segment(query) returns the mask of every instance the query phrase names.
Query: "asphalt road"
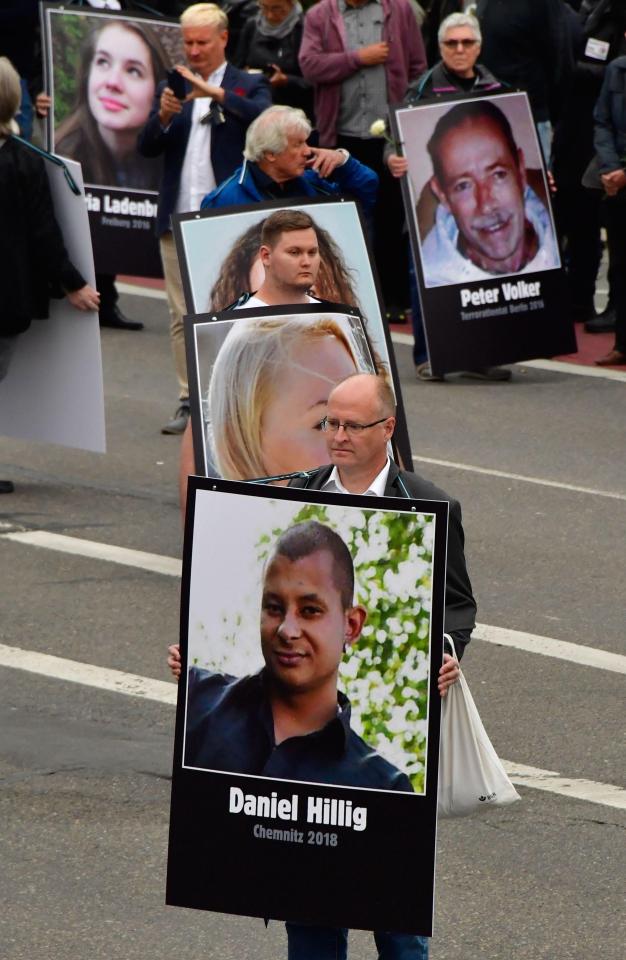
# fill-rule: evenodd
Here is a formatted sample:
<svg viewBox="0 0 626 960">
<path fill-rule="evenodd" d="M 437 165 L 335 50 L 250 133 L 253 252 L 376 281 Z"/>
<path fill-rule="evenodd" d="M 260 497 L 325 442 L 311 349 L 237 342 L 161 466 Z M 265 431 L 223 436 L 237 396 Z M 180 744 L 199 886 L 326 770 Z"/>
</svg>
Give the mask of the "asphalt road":
<svg viewBox="0 0 626 960">
<path fill-rule="evenodd" d="M 282 924 L 164 907 L 164 883 L 174 708 L 10 668 L 0 668 L 1 781 L 0 957 L 7 960 L 202 960 L 278 960 L 286 955 Z M 625 458 L 626 390 L 623 382 L 517 367 L 511 384 L 488 384 L 452 379 L 444 385 L 415 382 L 408 346 L 396 347 L 414 454 L 560 484 L 556 486 L 420 462 L 415 467 L 463 502 L 468 562 L 482 622 L 624 654 Z M 523 803 L 440 826 L 433 960 L 579 960 L 591 956 L 622 960 L 624 812 L 607 806 L 520 787 Z M 0 529 L 39 529 L 169 556 L 180 554 L 181 533 L 176 491 L 178 439 L 158 432 L 177 406 L 164 303 L 160 300 L 126 297 L 123 309 L 147 324 L 141 334 L 103 330 L 108 442 L 107 456 L 0 439 L 0 476 L 14 479 L 17 492 L 0 500 Z M 0 539 L 2 570 L 0 643 L 165 680 L 164 648 L 178 636 L 178 579 Z M 623 785 L 623 678 L 617 673 L 474 640 L 463 664 L 488 732 L 502 757 L 570 777 Z M 370 960 L 376 955 L 370 934 L 352 934 L 351 958 Z M 599 490 L 595 496 L 563 485 Z"/>
</svg>

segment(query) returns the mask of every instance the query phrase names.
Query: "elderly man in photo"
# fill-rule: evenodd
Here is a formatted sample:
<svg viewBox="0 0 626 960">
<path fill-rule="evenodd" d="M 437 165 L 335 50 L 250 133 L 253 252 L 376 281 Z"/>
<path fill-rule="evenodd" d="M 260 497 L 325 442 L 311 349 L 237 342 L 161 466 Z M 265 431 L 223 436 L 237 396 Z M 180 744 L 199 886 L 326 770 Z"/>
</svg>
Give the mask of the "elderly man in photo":
<svg viewBox="0 0 626 960">
<path fill-rule="evenodd" d="M 199 3 L 186 8 L 180 19 L 188 66 L 181 65 L 176 68 L 188 91 L 181 100 L 166 83 L 159 86 L 149 119 L 139 138 L 139 152 L 148 157 L 164 156 L 163 175 L 159 194 L 157 224 L 170 316 L 170 335 L 179 389 L 179 407 L 171 421 L 162 428 L 164 433 L 183 433 L 189 416 L 189 398 L 184 337 L 183 316 L 186 312 L 179 267 L 171 229 L 171 214 L 198 210 L 203 196 L 232 173 L 239 163 L 247 129 L 252 120 L 271 103 L 271 93 L 265 77 L 239 70 L 225 60 L 225 50 L 228 39 L 228 18 L 215 3 Z"/>
<path fill-rule="evenodd" d="M 202 208 L 249 204 L 268 199 L 338 198 L 345 195 L 360 201 L 367 217 L 371 217 L 377 196 L 378 180 L 376 173 L 350 155 L 346 149 L 329 149 L 310 147 L 307 142 L 312 130 L 310 122 L 303 110 L 282 105 L 276 105 L 264 111 L 249 127 L 243 152 L 244 164 L 238 167 L 230 177 L 204 198 Z"/>
<path fill-rule="evenodd" d="M 548 210 L 527 182 L 523 151 L 516 144 L 510 124 L 502 110 L 489 100 L 458 104 L 440 118 L 427 145 L 433 168 L 430 186 L 439 202 L 435 222 L 422 244 L 422 263 L 426 287 L 462 283 L 518 273 L 530 273 L 559 267 L 558 249 Z"/>
</svg>

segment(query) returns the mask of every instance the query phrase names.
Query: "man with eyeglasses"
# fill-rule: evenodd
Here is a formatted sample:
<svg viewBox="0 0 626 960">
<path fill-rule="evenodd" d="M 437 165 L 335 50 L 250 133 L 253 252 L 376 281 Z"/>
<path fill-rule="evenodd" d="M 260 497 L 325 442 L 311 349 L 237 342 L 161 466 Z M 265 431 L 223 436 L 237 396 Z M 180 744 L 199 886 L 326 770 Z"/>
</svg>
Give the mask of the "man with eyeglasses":
<svg viewBox="0 0 626 960">
<path fill-rule="evenodd" d="M 444 500 L 450 504 L 448 543 L 445 622 L 445 632 L 451 635 L 460 657 L 468 642 L 475 623 L 476 605 L 466 567 L 464 552 L 464 536 L 459 503 L 445 492 L 417 474 L 399 469 L 389 456 L 389 444 L 395 428 L 395 400 L 391 387 L 385 378 L 372 374 L 354 374 L 341 382 L 329 394 L 326 416 L 321 424 L 326 436 L 329 464 L 311 472 L 308 478 L 290 480 L 290 486 L 350 494 Z M 456 666 L 442 667 L 450 682 L 457 680 Z"/>
<path fill-rule="evenodd" d="M 389 443 L 394 433 L 396 405 L 393 392 L 385 377 L 369 374 L 355 374 L 340 382 L 329 394 L 326 416 L 321 424 L 325 433 L 330 463 L 311 472 L 307 478 L 291 480 L 289 486 L 347 494 L 444 500 L 450 504 L 448 535 L 444 629 L 452 638 L 460 659 L 475 625 L 476 605 L 466 567 L 460 504 L 441 489 L 416 474 L 401 470 L 389 457 Z M 326 960 L 347 957 L 347 930 L 288 924 L 290 956 Z M 390 933 L 377 933 L 376 940 L 381 960 L 428 960 L 428 938 Z M 459 679 L 458 661 L 446 652 L 439 672 L 438 685 L 441 696 L 445 696 L 449 687 Z M 317 953 L 309 952 L 317 937 Z M 307 946 L 298 952 L 300 938 Z"/>
</svg>

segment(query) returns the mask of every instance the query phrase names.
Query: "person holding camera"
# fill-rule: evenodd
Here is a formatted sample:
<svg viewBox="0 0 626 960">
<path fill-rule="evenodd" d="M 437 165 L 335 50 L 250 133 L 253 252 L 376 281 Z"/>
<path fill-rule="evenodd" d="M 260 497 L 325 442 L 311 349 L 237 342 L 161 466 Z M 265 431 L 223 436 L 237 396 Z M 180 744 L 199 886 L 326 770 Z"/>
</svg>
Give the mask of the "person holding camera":
<svg viewBox="0 0 626 960">
<path fill-rule="evenodd" d="M 232 66 L 224 57 L 228 37 L 228 17 L 216 4 L 202 3 L 186 8 L 180 19 L 187 62 L 187 66 L 178 66 L 158 88 L 150 116 L 139 138 L 139 153 L 149 157 L 163 157 L 163 173 L 159 192 L 157 225 L 170 317 L 170 337 L 179 387 L 179 405 L 172 419 L 161 430 L 167 434 L 183 434 L 189 415 L 189 400 L 183 324 L 183 316 L 186 312 L 179 268 L 171 227 L 171 214 L 198 210 L 203 197 L 231 174 L 240 163 L 247 127 L 255 117 L 272 103 L 268 83 L 262 75 L 252 76 Z"/>
<path fill-rule="evenodd" d="M 313 97 L 311 85 L 303 78 L 298 59 L 303 27 L 303 10 L 298 0 L 258 0 L 258 13 L 249 18 L 244 25 L 233 61 L 235 65 L 251 73 L 262 72 L 268 77 L 271 88 L 273 103 L 300 108 L 313 120 Z"/>
</svg>

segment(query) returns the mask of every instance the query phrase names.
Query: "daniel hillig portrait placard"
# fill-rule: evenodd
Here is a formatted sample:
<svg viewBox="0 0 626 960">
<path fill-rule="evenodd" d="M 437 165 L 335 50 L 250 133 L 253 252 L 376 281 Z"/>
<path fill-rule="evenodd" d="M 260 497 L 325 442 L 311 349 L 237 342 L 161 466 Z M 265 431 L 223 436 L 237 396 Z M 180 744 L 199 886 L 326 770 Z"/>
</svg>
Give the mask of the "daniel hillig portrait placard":
<svg viewBox="0 0 626 960">
<path fill-rule="evenodd" d="M 436 680 L 441 657 L 447 503 L 379 498 L 349 498 L 307 491 L 192 478 L 186 538 L 181 627 L 182 672 L 178 705 L 168 869 L 168 903 L 288 920 L 428 934 L 432 920 L 439 714 Z M 353 878 L 347 892 L 341 877 Z"/>
</svg>

